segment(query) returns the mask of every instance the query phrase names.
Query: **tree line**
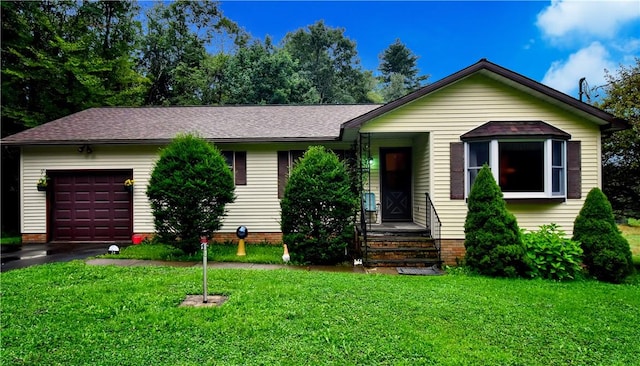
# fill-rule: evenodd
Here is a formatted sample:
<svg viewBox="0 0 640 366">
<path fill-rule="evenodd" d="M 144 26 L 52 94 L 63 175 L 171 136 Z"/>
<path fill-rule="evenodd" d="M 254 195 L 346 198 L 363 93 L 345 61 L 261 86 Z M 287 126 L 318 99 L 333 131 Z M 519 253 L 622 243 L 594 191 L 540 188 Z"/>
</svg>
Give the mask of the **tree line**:
<svg viewBox="0 0 640 366">
<path fill-rule="evenodd" d="M 344 29 L 329 27 L 322 21 L 288 33 L 277 46 L 271 38 L 255 39 L 238 24 L 224 15 L 219 3 L 208 1 L 157 2 L 143 9 L 136 1 L 6 1 L 2 1 L 2 137 L 87 108 L 101 106 L 274 104 L 380 103 L 394 99 L 421 86 L 428 78 L 419 74 L 416 64 L 418 57 L 398 39 L 380 54 L 379 76 L 362 68 L 354 41 L 345 36 Z"/>
</svg>

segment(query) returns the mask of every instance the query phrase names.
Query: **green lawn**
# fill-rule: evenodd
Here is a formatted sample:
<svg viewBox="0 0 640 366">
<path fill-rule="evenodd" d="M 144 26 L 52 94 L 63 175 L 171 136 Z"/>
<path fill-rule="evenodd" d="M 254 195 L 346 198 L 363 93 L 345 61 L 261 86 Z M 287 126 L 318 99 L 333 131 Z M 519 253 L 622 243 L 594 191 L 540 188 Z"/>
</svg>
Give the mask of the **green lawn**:
<svg viewBox="0 0 640 366">
<path fill-rule="evenodd" d="M 258 244 L 245 244 L 245 248 L 246 256 L 237 256 L 238 245 L 229 243 L 209 243 L 207 257 L 209 261 L 224 262 L 263 263 L 282 264 L 283 245 Z M 107 254 L 99 257 L 105 258 L 124 259 L 162 260 L 183 261 L 202 261 L 202 250 L 193 255 L 186 255 L 180 250 L 167 245 L 159 244 L 143 244 L 141 245 L 132 245 L 122 249 L 120 253 L 116 255 L 111 255 Z"/>
<path fill-rule="evenodd" d="M 14 236 L 4 235 L 4 233 L 0 239 L 0 244 L 5 245 L 20 245 L 21 243 L 21 236 Z"/>
<path fill-rule="evenodd" d="M 202 294 L 202 268 L 89 266 L 80 260 L 11 271 L 1 274 L 1 365 L 70 365 L 89 364 L 112 365 L 199 365 L 222 364 L 265 365 L 566 365 L 640 365 L 640 284 L 614 285 L 590 281 L 560 283 L 538 280 L 511 280 L 459 275 L 424 277 L 352 274 L 291 270 L 209 270 L 208 275 L 210 292 L 228 295 L 230 300 L 219 308 L 179 308 L 179 304 L 187 294 Z"/>
<path fill-rule="evenodd" d="M 618 225 L 619 229 L 622 231 L 623 235 L 628 241 L 633 255 L 637 263 L 640 263 L 640 227 L 636 226 L 622 225 Z"/>
</svg>

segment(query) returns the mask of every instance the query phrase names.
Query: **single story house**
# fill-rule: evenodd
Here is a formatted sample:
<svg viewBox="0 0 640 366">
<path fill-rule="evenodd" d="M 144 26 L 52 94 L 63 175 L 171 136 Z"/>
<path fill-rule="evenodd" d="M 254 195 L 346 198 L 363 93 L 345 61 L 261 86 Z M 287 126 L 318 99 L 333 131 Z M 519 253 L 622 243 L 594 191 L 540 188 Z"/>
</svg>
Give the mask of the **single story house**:
<svg viewBox="0 0 640 366">
<path fill-rule="evenodd" d="M 503 191 L 508 209 L 517 217 L 520 227 L 532 230 L 552 222 L 571 235 L 574 221 L 590 188 L 601 186 L 601 134 L 629 127 L 626 121 L 510 70 L 483 59 L 473 65 L 385 105 L 299 105 L 91 108 L 2 139 L 2 143 L 21 147 L 21 230 L 24 243 L 58 241 L 130 241 L 133 234 L 149 235 L 154 232 L 153 217 L 144 191 L 160 149 L 180 132 L 194 132 L 216 144 L 234 170 L 237 200 L 229 205 L 223 228 L 216 235 L 218 239 L 232 239 L 239 224 L 249 227 L 249 241 L 281 241 L 279 203 L 291 164 L 310 145 L 323 145 L 336 151 L 355 152 L 364 178 L 362 228 L 372 230 L 377 225 L 404 223 L 427 229 L 431 236 L 437 235 L 441 259 L 450 264 L 464 255 L 464 225 L 467 209 L 466 198 L 477 171 L 487 162 Z M 35 185 L 45 173 L 51 180 L 47 191 L 39 191 Z M 132 193 L 122 188 L 126 179 L 135 180 Z"/>
</svg>

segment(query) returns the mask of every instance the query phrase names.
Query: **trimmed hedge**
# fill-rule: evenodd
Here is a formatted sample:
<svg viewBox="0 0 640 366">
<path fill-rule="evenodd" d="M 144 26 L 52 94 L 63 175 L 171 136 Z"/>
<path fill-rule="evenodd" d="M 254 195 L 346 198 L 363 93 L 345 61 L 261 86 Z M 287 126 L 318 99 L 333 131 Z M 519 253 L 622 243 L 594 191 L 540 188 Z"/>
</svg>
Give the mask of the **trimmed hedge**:
<svg viewBox="0 0 640 366">
<path fill-rule="evenodd" d="M 201 235 L 208 235 L 220 229 L 225 211 L 225 205 L 234 201 L 234 182 L 232 173 L 218 149 L 200 137 L 187 134 L 177 136 L 166 148 L 162 150 L 153 170 L 146 192 L 152 208 L 158 240 L 169 243 L 189 254 L 195 253 L 200 248 L 199 239 Z"/>
</svg>

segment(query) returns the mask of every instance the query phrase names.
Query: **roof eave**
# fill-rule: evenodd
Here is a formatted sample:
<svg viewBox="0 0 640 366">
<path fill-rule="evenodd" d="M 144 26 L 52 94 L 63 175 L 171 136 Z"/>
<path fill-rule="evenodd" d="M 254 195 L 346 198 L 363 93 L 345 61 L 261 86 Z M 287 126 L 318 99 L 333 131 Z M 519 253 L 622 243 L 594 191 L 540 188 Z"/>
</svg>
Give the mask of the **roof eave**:
<svg viewBox="0 0 640 366">
<path fill-rule="evenodd" d="M 165 145 L 170 143 L 174 139 L 98 139 L 96 140 L 40 140 L 2 141 L 2 145 L 7 146 L 52 146 L 75 145 L 82 145 L 86 144 L 93 145 Z M 297 142 L 332 142 L 341 139 L 337 136 L 316 136 L 312 137 L 287 137 L 269 138 L 265 137 L 245 138 L 210 138 L 204 137 L 205 140 L 215 143 L 274 143 Z"/>
</svg>

